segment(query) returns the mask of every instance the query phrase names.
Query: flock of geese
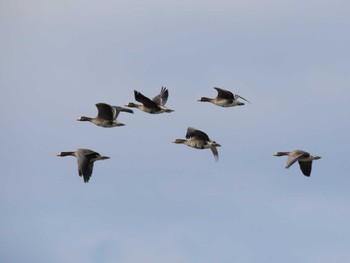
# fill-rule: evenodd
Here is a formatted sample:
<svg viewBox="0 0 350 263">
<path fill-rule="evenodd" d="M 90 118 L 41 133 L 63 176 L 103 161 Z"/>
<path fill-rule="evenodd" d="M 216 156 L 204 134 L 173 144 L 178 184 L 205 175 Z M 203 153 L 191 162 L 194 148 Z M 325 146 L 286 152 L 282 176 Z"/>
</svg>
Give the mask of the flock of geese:
<svg viewBox="0 0 350 263">
<path fill-rule="evenodd" d="M 130 108 L 136 108 L 147 113 L 152 114 L 170 113 L 175 111 L 164 106 L 168 99 L 169 93 L 167 87 L 162 87 L 160 93 L 152 99 L 148 98 L 138 91 L 134 90 L 134 94 L 135 100 L 141 104 L 130 102 L 123 107 L 114 106 L 104 103 L 96 103 L 98 113 L 96 117 L 91 117 L 81 116 L 77 121 L 87 121 L 101 127 L 108 128 L 122 126 L 126 125 L 116 120 L 120 112 L 134 113 Z M 85 183 L 87 183 L 92 175 L 93 167 L 95 161 L 108 159 L 111 157 L 103 156 L 93 150 L 85 149 L 78 149 L 75 151 L 61 152 L 56 156 L 76 156 L 78 165 L 78 174 L 83 177 Z M 172 143 L 180 144 L 184 144 L 190 147 L 198 149 L 210 149 L 212 152 L 217 162 L 219 157 L 217 147 L 222 146 L 213 140 L 204 132 L 194 128 L 189 127 L 185 136 L 186 139 L 175 139 Z M 288 168 L 298 161 L 301 170 L 304 175 L 309 177 L 311 175 L 312 161 L 322 158 L 321 157 L 313 155 L 305 151 L 298 150 L 287 152 L 278 152 L 273 156 L 288 156 L 285 168 Z M 198 101 L 203 102 L 209 102 L 221 107 L 227 107 L 242 106 L 246 104 L 237 99 L 241 99 L 249 103 L 249 101 L 242 97 L 227 90 L 215 87 L 218 95 L 214 98 L 201 97 Z"/>
</svg>

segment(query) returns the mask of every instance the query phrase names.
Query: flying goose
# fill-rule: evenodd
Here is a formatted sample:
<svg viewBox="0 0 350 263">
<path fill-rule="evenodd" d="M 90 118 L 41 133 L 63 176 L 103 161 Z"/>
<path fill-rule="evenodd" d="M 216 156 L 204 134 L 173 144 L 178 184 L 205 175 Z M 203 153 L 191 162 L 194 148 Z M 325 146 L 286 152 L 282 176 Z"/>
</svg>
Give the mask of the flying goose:
<svg viewBox="0 0 350 263">
<path fill-rule="evenodd" d="M 77 149 L 77 151 L 73 152 L 74 151 L 65 152 L 61 152 L 56 155 L 61 157 L 68 156 L 73 156 L 77 157 L 78 169 L 79 176 L 83 176 L 84 182 L 87 183 L 92 175 L 94 161 L 101 160 L 109 159 L 111 157 L 103 156 L 102 156 L 98 153 L 94 151 L 87 149 Z"/>
<path fill-rule="evenodd" d="M 141 93 L 135 90 L 134 91 L 135 100 L 143 104 L 137 104 L 130 102 L 124 106 L 137 108 L 147 113 L 153 114 L 157 114 L 166 112 L 169 113 L 175 111 L 170 109 L 169 109 L 164 106 L 166 104 L 168 97 L 169 93 L 167 88 L 162 86 L 160 94 L 153 98 L 152 100 L 145 96 Z"/>
<path fill-rule="evenodd" d="M 304 151 L 300 150 L 293 150 L 295 151 L 285 152 L 278 152 L 273 155 L 274 156 L 288 156 L 288 157 L 285 168 L 289 168 L 291 166 L 297 161 L 298 161 L 301 170 L 304 175 L 308 177 L 311 175 L 312 166 L 312 162 L 313 160 L 317 160 L 321 158 L 320 156 L 316 156 Z"/>
<path fill-rule="evenodd" d="M 104 103 L 97 103 L 96 106 L 98 110 L 98 115 L 94 118 L 82 116 L 78 119 L 76 120 L 81 121 L 88 121 L 93 123 L 99 126 L 107 128 L 119 126 L 125 126 L 125 124 L 121 123 L 116 120 L 120 112 L 125 112 L 132 113 L 134 112 L 130 109 L 125 108 L 117 106 L 112 106 L 108 104 Z"/>
<path fill-rule="evenodd" d="M 242 102 L 238 101 L 238 98 L 242 99 L 249 103 L 251 103 L 249 101 L 242 97 L 237 94 L 233 94 L 233 93 L 227 90 L 221 89 L 217 87 L 214 87 L 217 91 L 218 92 L 217 97 L 213 98 L 202 97 L 197 101 L 205 102 L 209 102 L 222 107 L 228 107 L 239 106 L 246 105 Z"/>
<path fill-rule="evenodd" d="M 221 145 L 210 139 L 207 134 L 199 130 L 189 127 L 186 134 L 186 139 L 176 139 L 172 142 L 178 144 L 184 144 L 190 147 L 192 147 L 198 149 L 205 149 L 210 148 L 213 154 L 216 161 L 218 161 L 219 157 L 218 154 L 217 147 L 221 147 Z"/>
</svg>

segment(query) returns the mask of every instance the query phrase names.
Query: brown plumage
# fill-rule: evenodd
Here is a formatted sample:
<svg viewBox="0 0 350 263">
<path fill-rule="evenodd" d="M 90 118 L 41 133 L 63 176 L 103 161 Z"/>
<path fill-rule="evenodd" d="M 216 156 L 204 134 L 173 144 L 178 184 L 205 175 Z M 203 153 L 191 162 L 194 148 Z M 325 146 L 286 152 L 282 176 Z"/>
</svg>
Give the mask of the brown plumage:
<svg viewBox="0 0 350 263">
<path fill-rule="evenodd" d="M 249 103 L 251 103 L 250 102 L 237 94 L 233 94 L 233 93 L 227 90 L 226 90 L 216 87 L 213 88 L 217 90 L 217 93 L 218 91 L 217 97 L 213 98 L 202 97 L 197 101 L 205 102 L 209 102 L 214 104 L 218 106 L 225 107 L 230 107 L 246 105 L 242 102 L 238 101 L 238 98 L 240 98 L 244 100 Z"/>
<path fill-rule="evenodd" d="M 134 89 L 134 94 L 135 100 L 143 104 L 138 104 L 130 102 L 124 106 L 137 108 L 147 113 L 154 114 L 158 114 L 166 112 L 169 113 L 175 111 L 165 107 L 169 94 L 168 90 L 164 87 L 162 87 L 160 93 L 152 99 L 152 100 L 145 96 L 141 93 L 135 90 Z"/>
<path fill-rule="evenodd" d="M 95 124 L 95 125 L 107 128 L 120 126 L 124 126 L 126 125 L 117 121 L 117 118 L 120 112 L 124 112 L 133 113 L 133 111 L 129 109 L 117 106 L 113 106 L 105 103 L 97 103 L 96 106 L 98 110 L 98 115 L 94 118 L 83 116 L 76 120 L 81 121 L 88 121 Z"/>
<path fill-rule="evenodd" d="M 218 161 L 219 157 L 217 147 L 221 147 L 221 145 L 210 139 L 207 134 L 199 130 L 189 127 L 186 134 L 186 139 L 176 139 L 172 142 L 178 144 L 184 144 L 190 147 L 198 149 L 205 149 L 209 148 L 212 152 L 216 161 Z"/>
<path fill-rule="evenodd" d="M 83 176 L 84 182 L 87 183 L 92 175 L 94 161 L 101 160 L 109 159 L 111 157 L 103 156 L 102 156 L 98 153 L 94 151 L 87 149 L 77 149 L 77 151 L 61 152 L 56 155 L 61 157 L 70 156 L 74 156 L 77 158 L 78 168 L 78 172 L 79 176 Z"/>
<path fill-rule="evenodd" d="M 298 161 L 301 170 L 304 175 L 308 177 L 311 175 L 312 166 L 312 162 L 313 160 L 317 160 L 321 158 L 320 156 L 316 156 L 309 153 L 305 151 L 299 150 L 293 150 L 295 151 L 285 152 L 278 152 L 273 156 L 288 156 L 288 157 L 285 168 L 288 168 Z"/>
</svg>

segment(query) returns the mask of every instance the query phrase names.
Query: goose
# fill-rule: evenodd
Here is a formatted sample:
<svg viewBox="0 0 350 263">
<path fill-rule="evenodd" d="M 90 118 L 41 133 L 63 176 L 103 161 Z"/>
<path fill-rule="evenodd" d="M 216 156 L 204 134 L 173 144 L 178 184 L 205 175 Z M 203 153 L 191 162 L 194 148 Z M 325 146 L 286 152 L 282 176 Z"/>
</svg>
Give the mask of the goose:
<svg viewBox="0 0 350 263">
<path fill-rule="evenodd" d="M 293 150 L 295 151 L 285 152 L 278 152 L 273 155 L 274 156 L 288 156 L 288 157 L 285 168 L 289 168 L 291 166 L 297 161 L 298 161 L 300 168 L 302 172 L 305 176 L 310 177 L 312 168 L 312 162 L 313 160 L 317 160 L 321 158 L 320 156 L 313 155 L 305 151 L 301 150 Z"/>
<path fill-rule="evenodd" d="M 213 98 L 202 97 L 197 100 L 197 101 L 204 102 L 209 102 L 214 104 L 218 106 L 225 107 L 230 107 L 246 105 L 242 102 L 238 101 L 238 98 L 242 99 L 249 103 L 251 103 L 249 101 L 242 97 L 237 94 L 233 94 L 233 93 L 227 90 L 226 90 L 216 87 L 213 88 L 217 90 L 217 93 L 218 91 L 217 97 Z"/>
<path fill-rule="evenodd" d="M 212 152 L 216 161 L 218 161 L 219 157 L 217 147 L 221 147 L 221 145 L 210 139 L 207 134 L 202 131 L 189 127 L 186 134 L 186 139 L 176 139 L 172 142 L 178 144 L 184 144 L 190 147 L 198 149 L 205 149 L 209 148 Z"/>
<path fill-rule="evenodd" d="M 109 159 L 111 157 L 103 156 L 102 156 L 98 153 L 89 149 L 77 149 L 77 151 L 73 151 L 63 152 L 58 153 L 57 156 L 63 157 L 68 156 L 75 156 L 77 159 L 79 176 L 83 176 L 84 182 L 87 183 L 92 175 L 94 161 L 101 160 Z"/>
<path fill-rule="evenodd" d="M 137 104 L 130 102 L 123 106 L 137 108 L 147 113 L 154 114 L 158 114 L 166 112 L 167 113 L 173 112 L 174 110 L 169 109 L 164 106 L 166 104 L 168 97 L 169 93 L 167 88 L 166 87 L 162 87 L 160 93 L 155 97 L 152 100 L 145 96 L 141 93 L 135 90 L 134 89 L 134 94 L 135 100 L 143 104 Z"/>
<path fill-rule="evenodd" d="M 76 120 L 81 121 L 88 121 L 93 123 L 99 126 L 107 128 L 121 126 L 125 126 L 125 124 L 121 123 L 116 120 L 120 112 L 125 112 L 132 113 L 134 112 L 130 109 L 117 106 L 112 106 L 108 104 L 104 103 L 98 103 L 94 106 L 96 106 L 98 110 L 98 115 L 94 118 L 83 116 L 82 116 Z"/>
</svg>

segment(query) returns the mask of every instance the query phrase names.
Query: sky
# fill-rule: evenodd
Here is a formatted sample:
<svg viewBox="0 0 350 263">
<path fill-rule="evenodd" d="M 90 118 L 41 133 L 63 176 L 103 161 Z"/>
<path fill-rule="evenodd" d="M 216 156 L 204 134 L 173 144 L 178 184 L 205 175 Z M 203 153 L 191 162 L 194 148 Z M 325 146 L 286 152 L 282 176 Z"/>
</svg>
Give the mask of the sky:
<svg viewBox="0 0 350 263">
<path fill-rule="evenodd" d="M 3 0 L 0 4 L 0 88 L 1 145 L 0 190 L 0 262 L 142 263 L 147 262 L 188 263 L 319 262 L 349 262 L 350 179 L 347 164 L 349 160 L 350 38 L 350 2 L 343 0 L 271 0 L 163 1 L 155 0 L 101 1 L 71 0 L 67 1 Z M 127 126 L 107 129 L 75 120 L 81 116 L 96 116 L 95 103 L 102 102 L 120 106 L 134 101 L 133 89 L 152 98 L 158 94 L 163 85 L 169 89 L 168 107 L 176 111 L 170 114 L 150 115 L 135 109 L 134 114 L 122 113 L 117 118 Z M 78 175 L 75 157 L 57 158 L 58 151 L 73 151 L 78 148 L 90 148 L 112 159 L 95 162 L 93 175 L 86 185 Z M 199 150 L 171 143 L 175 138 L 184 138 L 189 126 L 202 130 L 223 146 L 219 148 L 219 161 L 215 162 L 210 150 Z M 286 157 L 273 157 L 274 152 L 302 149 L 323 157 L 314 162 L 311 177 L 303 176 L 297 164 L 285 170 Z M 237 93 L 252 102 L 241 107 L 223 108 L 196 100 L 201 96 L 216 97 L 215 86 Z"/>
</svg>

